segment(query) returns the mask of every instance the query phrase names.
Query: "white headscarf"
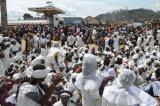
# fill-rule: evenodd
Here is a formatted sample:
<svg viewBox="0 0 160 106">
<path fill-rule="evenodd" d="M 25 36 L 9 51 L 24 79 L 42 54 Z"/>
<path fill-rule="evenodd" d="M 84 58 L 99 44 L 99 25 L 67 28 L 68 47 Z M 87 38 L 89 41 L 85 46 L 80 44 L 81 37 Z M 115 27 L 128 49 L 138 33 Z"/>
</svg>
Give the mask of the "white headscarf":
<svg viewBox="0 0 160 106">
<path fill-rule="evenodd" d="M 82 66 L 82 74 L 85 76 L 92 75 L 90 74 L 95 74 L 97 69 L 97 61 L 95 56 L 91 54 L 88 54 L 84 55 Z"/>
<path fill-rule="evenodd" d="M 77 76 L 75 84 L 75 86 L 79 89 L 83 91 L 84 90 L 95 90 L 99 89 L 101 82 L 100 78 L 96 75 L 97 65 L 96 57 L 94 55 L 90 54 L 88 54 L 84 55 L 84 56 L 82 64 L 82 72 L 78 75 Z"/>
<path fill-rule="evenodd" d="M 43 62 L 45 61 L 45 57 L 41 55 L 40 55 L 34 59 L 31 63 L 31 66 L 34 66 L 38 64 L 45 64 Z"/>
<path fill-rule="evenodd" d="M 51 70 L 51 69 L 47 67 L 47 68 L 40 70 L 42 69 L 36 70 L 32 70 L 34 69 L 30 66 L 27 70 L 26 72 L 26 76 L 30 78 L 30 77 L 37 78 L 46 78 L 48 74 Z"/>
<path fill-rule="evenodd" d="M 139 88 L 138 88 L 134 86 L 132 86 L 136 78 L 136 76 L 134 72 L 130 70 L 126 69 L 122 70 L 118 77 L 113 84 L 114 85 L 105 88 L 103 93 L 103 97 L 105 101 L 103 102 L 108 101 L 106 102 L 116 106 L 132 106 L 136 105 L 145 106 L 156 106 L 157 104 L 156 100 Z"/>
</svg>

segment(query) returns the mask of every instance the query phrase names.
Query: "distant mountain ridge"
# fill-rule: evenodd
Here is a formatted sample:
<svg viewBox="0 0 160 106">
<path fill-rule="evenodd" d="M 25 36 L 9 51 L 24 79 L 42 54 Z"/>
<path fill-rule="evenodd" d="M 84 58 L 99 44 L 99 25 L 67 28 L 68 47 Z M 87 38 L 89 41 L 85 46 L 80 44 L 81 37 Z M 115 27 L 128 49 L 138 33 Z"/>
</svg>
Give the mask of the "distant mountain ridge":
<svg viewBox="0 0 160 106">
<path fill-rule="evenodd" d="M 140 8 L 140 9 L 124 10 L 123 9 L 114 11 L 109 13 L 101 14 L 95 17 L 98 19 L 102 22 L 105 22 L 106 20 L 110 22 L 114 21 L 119 22 L 123 22 L 127 20 L 130 21 L 147 21 L 156 20 L 160 20 L 160 11 L 155 11 L 147 9 Z"/>
</svg>

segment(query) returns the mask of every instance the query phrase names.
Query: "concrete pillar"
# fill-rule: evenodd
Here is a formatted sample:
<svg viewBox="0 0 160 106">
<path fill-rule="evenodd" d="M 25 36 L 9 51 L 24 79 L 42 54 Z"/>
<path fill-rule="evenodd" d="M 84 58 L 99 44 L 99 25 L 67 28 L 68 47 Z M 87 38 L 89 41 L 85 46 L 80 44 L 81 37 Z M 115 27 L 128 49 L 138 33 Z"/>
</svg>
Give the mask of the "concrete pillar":
<svg viewBox="0 0 160 106">
<path fill-rule="evenodd" d="M 7 11 L 6 0 L 0 0 L 1 16 L 1 20 L 2 28 L 2 32 L 8 31 L 8 24 L 7 15 Z"/>
</svg>

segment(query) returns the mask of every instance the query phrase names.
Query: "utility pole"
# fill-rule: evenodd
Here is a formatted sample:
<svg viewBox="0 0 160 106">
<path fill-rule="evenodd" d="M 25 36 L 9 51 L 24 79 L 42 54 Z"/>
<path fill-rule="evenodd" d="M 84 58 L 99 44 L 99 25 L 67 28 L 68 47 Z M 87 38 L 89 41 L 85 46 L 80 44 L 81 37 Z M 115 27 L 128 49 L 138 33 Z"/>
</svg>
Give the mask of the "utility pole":
<svg viewBox="0 0 160 106">
<path fill-rule="evenodd" d="M 7 9 L 6 0 L 0 0 L 0 4 L 1 16 L 1 22 L 2 28 L 2 32 L 7 32 L 8 30 L 8 26 L 7 13 Z"/>
</svg>

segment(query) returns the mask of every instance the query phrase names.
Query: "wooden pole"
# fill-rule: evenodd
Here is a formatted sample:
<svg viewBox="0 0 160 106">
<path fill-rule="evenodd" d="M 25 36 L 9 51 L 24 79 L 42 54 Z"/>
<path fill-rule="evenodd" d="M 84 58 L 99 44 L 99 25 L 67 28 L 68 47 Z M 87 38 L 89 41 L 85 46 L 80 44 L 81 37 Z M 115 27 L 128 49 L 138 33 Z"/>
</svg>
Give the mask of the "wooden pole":
<svg viewBox="0 0 160 106">
<path fill-rule="evenodd" d="M 7 9 L 6 0 L 0 0 L 1 16 L 1 20 L 2 28 L 2 32 L 7 32 L 8 30 L 8 24 L 7 13 Z"/>
</svg>

